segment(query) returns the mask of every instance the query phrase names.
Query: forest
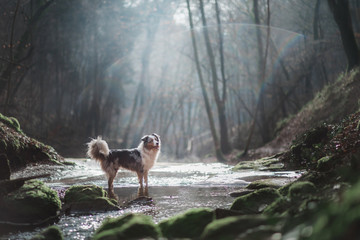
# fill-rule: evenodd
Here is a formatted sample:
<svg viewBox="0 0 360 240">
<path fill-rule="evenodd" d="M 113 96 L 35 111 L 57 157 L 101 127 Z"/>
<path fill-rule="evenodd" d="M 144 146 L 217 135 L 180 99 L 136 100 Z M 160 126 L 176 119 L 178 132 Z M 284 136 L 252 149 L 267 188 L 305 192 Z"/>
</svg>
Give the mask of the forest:
<svg viewBox="0 0 360 240">
<path fill-rule="evenodd" d="M 352 37 L 356 36 L 359 29 L 357 1 L 349 1 L 348 9 L 342 9 L 337 1 L 311 0 L 253 0 L 201 1 L 155 0 L 151 1 L 94 1 L 58 1 L 54 0 L 40 1 L 6 0 L 1 2 L 0 103 L 1 113 L 18 118 L 27 134 L 53 146 L 64 156 L 84 156 L 84 144 L 91 138 L 100 135 L 109 140 L 114 147 L 135 147 L 143 134 L 157 132 L 163 139 L 163 154 L 179 159 L 194 155 L 202 157 L 215 154 L 220 160 L 234 148 L 247 153 L 248 149 L 259 147 L 272 140 L 279 132 L 285 120 L 294 115 L 326 85 L 335 81 L 339 73 L 354 66 L 358 60 L 349 55 L 357 52 L 356 38 L 353 45 L 346 44 L 349 49 L 343 47 L 344 36 L 349 29 L 344 24 L 350 24 Z M 328 2 L 334 4 L 332 12 Z"/>
<path fill-rule="evenodd" d="M 360 239 L 360 177 L 360 0 L 75 0 L 0 0 L 0 239 L 55 239 L 218 239 L 321 240 Z"/>
</svg>

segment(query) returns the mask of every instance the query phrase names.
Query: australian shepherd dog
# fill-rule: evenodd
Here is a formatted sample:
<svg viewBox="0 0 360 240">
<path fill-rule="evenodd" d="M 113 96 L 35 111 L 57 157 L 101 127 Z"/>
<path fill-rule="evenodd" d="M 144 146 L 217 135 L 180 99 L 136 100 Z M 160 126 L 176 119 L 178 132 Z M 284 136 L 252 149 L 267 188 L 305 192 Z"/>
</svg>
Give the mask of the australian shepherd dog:
<svg viewBox="0 0 360 240">
<path fill-rule="evenodd" d="M 109 149 L 107 142 L 100 137 L 89 142 L 88 147 L 87 155 L 91 158 L 99 162 L 103 171 L 106 173 L 108 180 L 108 192 L 110 197 L 116 198 L 113 189 L 113 182 L 119 168 L 124 168 L 137 173 L 139 184 L 142 189 L 144 180 L 146 187 L 148 187 L 148 172 L 154 165 L 159 155 L 161 146 L 160 136 L 154 133 L 153 134 L 142 137 L 140 143 L 137 148 L 129 149 Z"/>
</svg>

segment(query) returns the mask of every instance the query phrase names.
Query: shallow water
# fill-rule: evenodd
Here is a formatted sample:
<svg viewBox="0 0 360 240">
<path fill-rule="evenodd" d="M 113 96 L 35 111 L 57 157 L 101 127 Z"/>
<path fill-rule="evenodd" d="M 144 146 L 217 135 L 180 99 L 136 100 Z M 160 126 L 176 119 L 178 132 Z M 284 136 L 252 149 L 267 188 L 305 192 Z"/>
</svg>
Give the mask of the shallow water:
<svg viewBox="0 0 360 240">
<path fill-rule="evenodd" d="M 60 221 L 55 224 L 60 227 L 64 234 L 66 239 L 89 239 L 95 230 L 106 217 L 116 217 L 128 212 L 138 212 L 152 216 L 155 223 L 191 208 L 199 207 L 220 208 L 229 208 L 235 198 L 229 197 L 230 192 L 241 190 L 254 180 L 264 178 L 275 178 L 283 183 L 290 182 L 300 175 L 294 172 L 241 171 L 233 172 L 230 166 L 219 163 L 172 163 L 158 162 L 149 175 L 149 186 L 147 195 L 153 200 L 133 203 L 133 200 L 140 196 L 136 174 L 125 170 L 120 170 L 114 182 L 115 192 L 118 196 L 122 210 L 103 213 L 95 213 L 91 215 L 72 215 L 62 216 Z M 52 178 L 42 179 L 50 187 L 56 189 L 63 189 L 75 185 L 93 184 L 107 188 L 106 177 L 96 162 L 82 159 L 67 159 L 76 162 L 76 166 L 72 167 L 34 166 L 12 176 L 12 178 L 37 173 L 52 171 Z M 0 239 L 29 239 L 43 229 L 36 229 L 32 231 L 19 233 L 12 233 L 7 236 L 0 237 Z"/>
</svg>

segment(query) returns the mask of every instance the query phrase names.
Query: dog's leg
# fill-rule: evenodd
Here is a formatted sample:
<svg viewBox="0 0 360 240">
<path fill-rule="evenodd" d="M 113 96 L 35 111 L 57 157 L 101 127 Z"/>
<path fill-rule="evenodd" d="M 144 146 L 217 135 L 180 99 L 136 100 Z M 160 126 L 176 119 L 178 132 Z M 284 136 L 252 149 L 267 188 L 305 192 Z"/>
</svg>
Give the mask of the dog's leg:
<svg viewBox="0 0 360 240">
<path fill-rule="evenodd" d="M 144 173 L 142 172 L 137 172 L 137 174 L 139 182 L 141 188 L 143 188 L 143 181 Z"/>
<path fill-rule="evenodd" d="M 148 187 L 148 170 L 144 171 L 144 176 L 145 186 Z"/>
<path fill-rule="evenodd" d="M 116 171 L 115 174 L 109 174 L 108 179 L 108 192 L 109 198 L 115 198 L 115 199 L 117 198 L 114 192 L 113 186 L 113 182 L 116 175 Z"/>
</svg>

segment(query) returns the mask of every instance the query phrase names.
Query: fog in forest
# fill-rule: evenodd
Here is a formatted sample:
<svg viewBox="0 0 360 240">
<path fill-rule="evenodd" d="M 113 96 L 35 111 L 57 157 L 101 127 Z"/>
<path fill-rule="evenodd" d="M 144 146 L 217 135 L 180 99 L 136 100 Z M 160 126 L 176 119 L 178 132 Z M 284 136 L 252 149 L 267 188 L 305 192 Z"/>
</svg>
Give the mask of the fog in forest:
<svg viewBox="0 0 360 240">
<path fill-rule="evenodd" d="M 227 155 L 232 149 L 242 150 L 261 146 L 274 138 L 288 117 L 298 112 L 325 85 L 335 81 L 338 74 L 346 69 L 347 61 L 338 28 L 326 0 L 205 0 L 201 1 L 171 0 L 106 0 L 102 1 L 92 0 L 83 1 L 57 0 L 38 1 L 28 0 L 1 0 L 0 5 L 0 57 L 0 111 L 7 115 L 16 117 L 27 134 L 51 145 L 63 156 L 85 156 L 86 141 L 99 135 L 107 139 L 111 148 L 123 148 L 136 147 L 143 135 L 155 132 L 161 136 L 163 156 L 179 159 L 192 156 L 204 157 L 213 155 L 218 151 Z M 355 33 L 359 30 L 355 1 L 350 1 Z"/>
</svg>

